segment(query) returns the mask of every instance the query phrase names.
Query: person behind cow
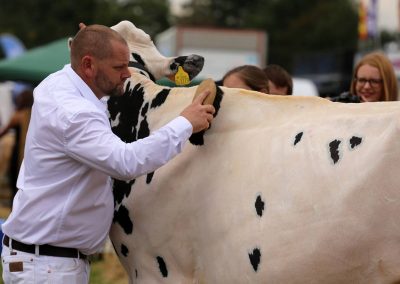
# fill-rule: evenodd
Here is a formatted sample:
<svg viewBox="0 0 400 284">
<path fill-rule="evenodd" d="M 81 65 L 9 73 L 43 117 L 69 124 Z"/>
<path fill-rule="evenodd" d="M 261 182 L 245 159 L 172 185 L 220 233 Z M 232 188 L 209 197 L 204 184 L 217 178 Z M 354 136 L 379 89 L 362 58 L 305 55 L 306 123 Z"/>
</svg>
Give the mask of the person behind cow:
<svg viewBox="0 0 400 284">
<path fill-rule="evenodd" d="M 279 65 L 275 64 L 271 64 L 266 66 L 263 70 L 267 76 L 268 80 L 269 90 L 270 94 L 281 95 L 292 95 L 293 91 L 293 81 L 291 76 L 284 68 Z"/>
<path fill-rule="evenodd" d="M 354 69 L 349 95 L 353 95 L 358 96 L 361 102 L 395 101 L 397 100 L 398 92 L 398 88 L 397 81 L 393 66 L 387 57 L 382 52 L 373 52 L 364 56 L 356 65 Z"/>
<path fill-rule="evenodd" d="M 226 87 L 233 88 L 239 88 L 261 92 L 269 94 L 268 79 L 266 75 L 261 68 L 251 65 L 243 65 L 234 68 L 230 70 L 223 76 L 222 81 L 222 85 Z"/>
<path fill-rule="evenodd" d="M 125 81 L 130 77 L 128 66 L 130 53 L 126 42 L 118 33 L 107 27 L 98 24 L 81 28 L 73 40 L 71 47 L 71 64 L 66 65 L 63 69 L 50 75 L 34 89 L 34 103 L 26 143 L 24 160 L 22 164 L 17 183 L 19 190 L 14 200 L 12 212 L 2 227 L 4 234 L 2 257 L 3 269 L 3 278 L 5 283 L 88 283 L 90 266 L 86 256 L 101 250 L 104 244 L 113 218 L 113 200 L 110 176 L 121 180 L 131 180 L 140 175 L 154 171 L 179 153 L 191 134 L 208 128 L 213 117 L 214 107 L 201 104 L 209 93 L 203 93 L 181 112 L 179 116 L 148 137 L 132 143 L 124 143 L 111 130 L 105 106 L 100 99 L 106 95 L 118 96 L 123 94 Z"/>
<path fill-rule="evenodd" d="M 19 94 L 16 98 L 16 107 L 14 112 L 6 125 L 0 129 L 0 138 L 7 134 L 11 130 L 15 130 L 15 142 L 13 146 L 12 154 L 9 165 L 8 170 L 10 179 L 11 195 L 11 200 L 10 204 L 12 205 L 12 201 L 17 191 L 17 187 L 16 184 L 19 170 L 23 159 L 24 153 L 25 143 L 28 126 L 30 118 L 32 103 L 33 105 L 33 94 L 31 89 L 26 89 Z"/>
</svg>

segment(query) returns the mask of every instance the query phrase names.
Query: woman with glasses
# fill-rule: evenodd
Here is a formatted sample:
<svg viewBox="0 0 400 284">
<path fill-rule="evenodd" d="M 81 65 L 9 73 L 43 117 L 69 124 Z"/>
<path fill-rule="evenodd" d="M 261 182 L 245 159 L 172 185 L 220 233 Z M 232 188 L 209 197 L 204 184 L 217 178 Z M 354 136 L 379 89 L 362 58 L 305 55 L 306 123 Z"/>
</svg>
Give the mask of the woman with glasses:
<svg viewBox="0 0 400 284">
<path fill-rule="evenodd" d="M 380 52 L 373 52 L 364 56 L 357 64 L 354 70 L 354 75 L 351 84 L 350 93 L 359 97 L 361 102 L 393 101 L 397 101 L 398 89 L 397 81 L 392 64 L 384 54 Z"/>
</svg>

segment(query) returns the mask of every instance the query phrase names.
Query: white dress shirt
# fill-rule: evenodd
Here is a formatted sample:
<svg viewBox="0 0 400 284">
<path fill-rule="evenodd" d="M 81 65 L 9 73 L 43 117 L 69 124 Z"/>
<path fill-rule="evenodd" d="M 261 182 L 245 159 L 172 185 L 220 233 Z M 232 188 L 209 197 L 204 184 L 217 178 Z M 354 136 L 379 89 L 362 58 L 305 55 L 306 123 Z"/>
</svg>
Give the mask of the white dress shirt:
<svg viewBox="0 0 400 284">
<path fill-rule="evenodd" d="M 76 248 L 87 255 L 100 251 L 105 241 L 113 218 L 113 200 L 110 176 L 118 179 L 129 180 L 146 173 L 151 172 L 164 164 L 180 152 L 184 144 L 192 133 L 192 126 L 186 118 L 180 116 L 146 138 L 127 145 L 112 133 L 105 106 L 70 66 L 66 65 L 63 69 L 47 77 L 34 91 L 34 102 L 27 136 L 24 159 L 17 182 L 18 191 L 14 201 L 12 212 L 2 227 L 4 233 L 16 240 L 30 244 L 49 244 L 57 246 Z"/>
</svg>

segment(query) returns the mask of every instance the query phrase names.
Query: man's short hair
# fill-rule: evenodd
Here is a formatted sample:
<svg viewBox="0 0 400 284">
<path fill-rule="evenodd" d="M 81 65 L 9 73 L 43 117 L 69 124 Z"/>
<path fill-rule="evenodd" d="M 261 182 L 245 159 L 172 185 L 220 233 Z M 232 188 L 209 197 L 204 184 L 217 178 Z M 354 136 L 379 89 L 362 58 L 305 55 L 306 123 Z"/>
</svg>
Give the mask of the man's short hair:
<svg viewBox="0 0 400 284">
<path fill-rule="evenodd" d="M 112 41 L 117 41 L 122 43 L 127 44 L 121 35 L 117 32 L 108 27 L 101 25 L 89 25 L 82 29 L 77 33 L 72 41 L 71 46 L 71 50 L 70 54 L 71 64 L 73 67 L 77 65 L 84 56 L 89 55 L 99 59 L 104 59 L 112 56 Z"/>
</svg>

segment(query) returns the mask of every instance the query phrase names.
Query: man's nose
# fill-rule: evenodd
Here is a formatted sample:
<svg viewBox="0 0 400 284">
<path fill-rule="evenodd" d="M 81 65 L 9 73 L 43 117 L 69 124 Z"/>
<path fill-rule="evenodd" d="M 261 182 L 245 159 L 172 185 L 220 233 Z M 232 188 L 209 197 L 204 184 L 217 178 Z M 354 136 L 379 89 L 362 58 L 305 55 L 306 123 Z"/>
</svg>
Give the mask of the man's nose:
<svg viewBox="0 0 400 284">
<path fill-rule="evenodd" d="M 128 68 L 125 68 L 124 72 L 122 73 L 121 77 L 124 81 L 129 78 L 130 78 L 131 75 Z"/>
</svg>

